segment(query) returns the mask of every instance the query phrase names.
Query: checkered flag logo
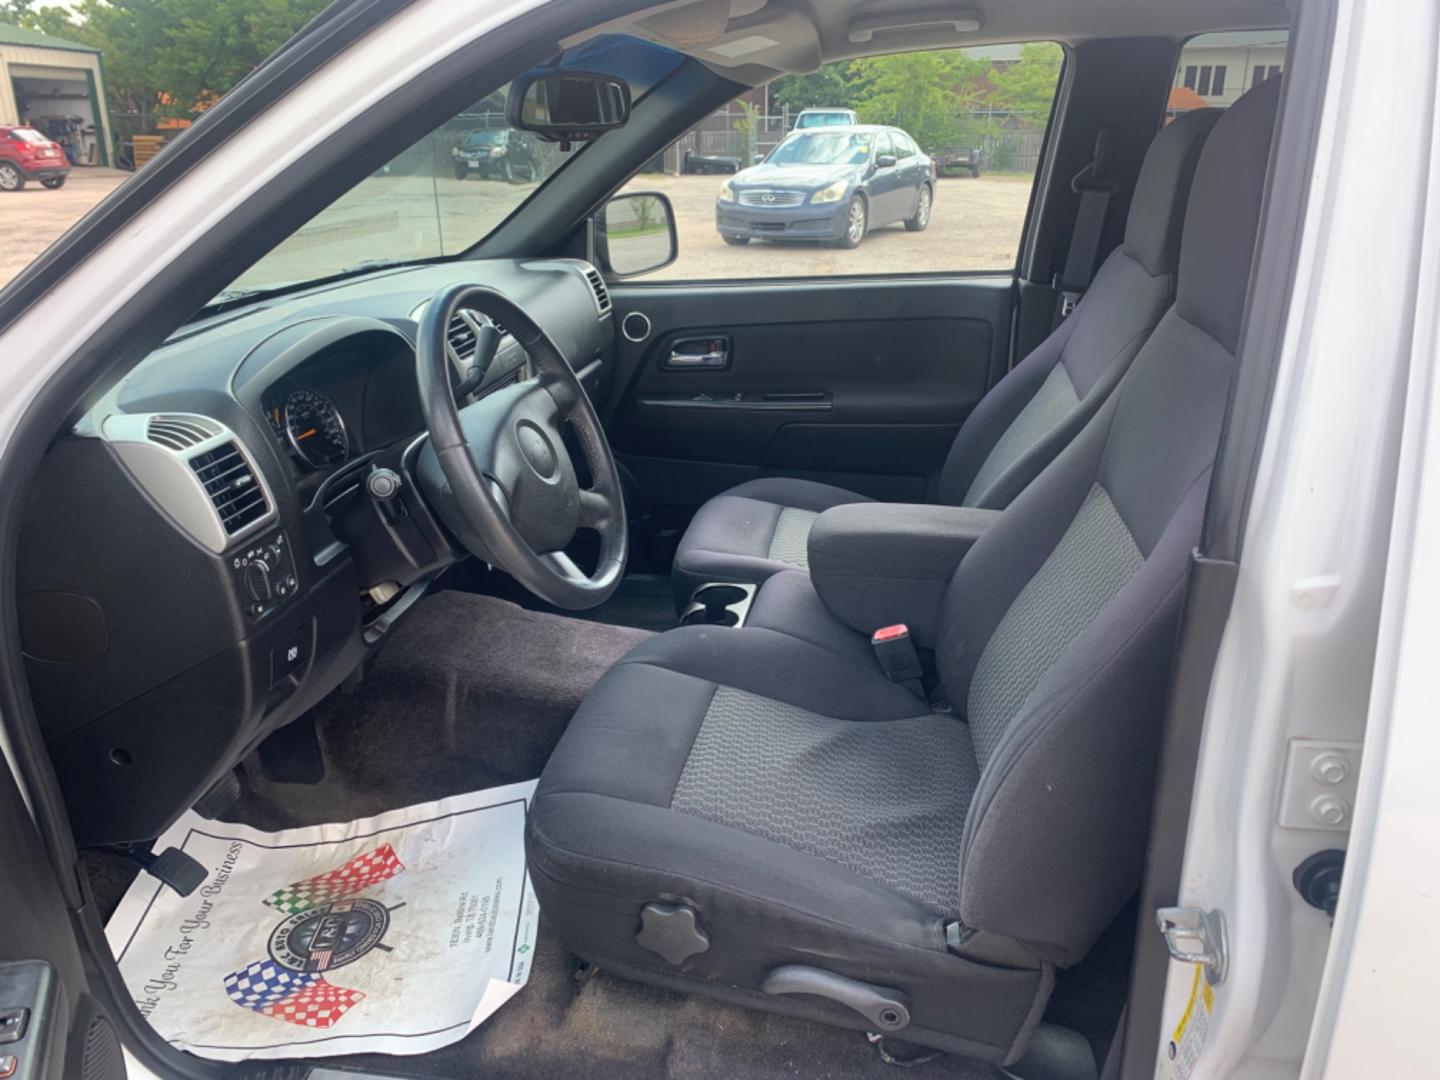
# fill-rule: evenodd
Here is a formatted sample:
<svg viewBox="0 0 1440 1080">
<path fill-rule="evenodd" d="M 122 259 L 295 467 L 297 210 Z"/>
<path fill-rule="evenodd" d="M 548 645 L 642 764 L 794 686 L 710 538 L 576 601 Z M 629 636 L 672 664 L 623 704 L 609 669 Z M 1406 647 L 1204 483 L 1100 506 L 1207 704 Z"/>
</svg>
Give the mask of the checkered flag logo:
<svg viewBox="0 0 1440 1080">
<path fill-rule="evenodd" d="M 389 843 L 354 858 L 340 867 L 327 873 L 285 886 L 262 902 L 287 915 L 295 915 L 318 905 L 335 902 L 374 886 L 400 873 L 405 868 Z"/>
<path fill-rule="evenodd" d="M 331 985 L 320 974 L 290 971 L 270 960 L 253 963 L 225 977 L 224 983 L 227 994 L 235 1004 L 270 1017 L 307 1028 L 328 1028 L 342 1018 L 346 1012 L 366 997 L 362 992 Z"/>
</svg>

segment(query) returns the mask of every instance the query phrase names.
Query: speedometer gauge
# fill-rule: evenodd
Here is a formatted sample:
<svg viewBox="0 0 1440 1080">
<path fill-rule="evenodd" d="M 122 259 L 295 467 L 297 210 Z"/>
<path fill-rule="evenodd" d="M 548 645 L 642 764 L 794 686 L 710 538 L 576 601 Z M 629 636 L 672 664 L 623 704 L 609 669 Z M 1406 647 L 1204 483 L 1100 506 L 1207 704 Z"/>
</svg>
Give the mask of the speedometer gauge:
<svg viewBox="0 0 1440 1080">
<path fill-rule="evenodd" d="M 317 391 L 306 389 L 296 389 L 289 394 L 284 403 L 284 428 L 286 437 L 296 454 L 307 464 L 314 468 L 336 465 L 346 460 L 350 450 L 347 432 L 339 411 L 327 397 Z"/>
</svg>

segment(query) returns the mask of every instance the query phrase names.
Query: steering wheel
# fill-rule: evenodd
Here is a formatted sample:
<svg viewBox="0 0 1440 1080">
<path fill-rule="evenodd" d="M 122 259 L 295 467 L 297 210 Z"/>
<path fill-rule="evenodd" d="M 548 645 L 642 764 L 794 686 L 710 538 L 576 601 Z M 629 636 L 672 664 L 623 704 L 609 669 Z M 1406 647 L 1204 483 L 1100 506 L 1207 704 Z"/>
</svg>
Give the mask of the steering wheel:
<svg viewBox="0 0 1440 1080">
<path fill-rule="evenodd" d="M 581 611 L 606 601 L 623 576 L 628 544 L 626 517 L 619 474 L 600 423 L 587 394 L 562 352 L 525 311 L 493 288 L 462 283 L 443 290 L 427 305 L 419 326 L 417 365 L 420 400 L 429 436 L 416 461 L 416 479 L 443 522 L 472 554 L 507 571 L 540 597 L 562 608 Z M 457 409 L 447 331 L 454 316 L 461 311 L 481 313 L 502 324 L 528 354 L 534 375 Z M 564 551 L 581 527 L 599 532 L 600 556 L 594 573 L 585 574 Z M 501 336 L 477 321 L 476 372 L 488 368 Z M 593 482 L 582 489 L 563 436 L 567 423 L 574 432 Z"/>
</svg>

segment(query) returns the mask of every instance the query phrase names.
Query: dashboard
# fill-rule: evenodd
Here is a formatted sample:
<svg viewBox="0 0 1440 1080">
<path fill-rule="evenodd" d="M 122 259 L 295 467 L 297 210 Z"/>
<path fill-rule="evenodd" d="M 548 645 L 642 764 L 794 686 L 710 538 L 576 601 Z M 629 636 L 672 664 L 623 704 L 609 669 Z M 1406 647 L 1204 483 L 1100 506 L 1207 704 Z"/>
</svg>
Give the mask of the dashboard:
<svg viewBox="0 0 1440 1080">
<path fill-rule="evenodd" d="M 417 388 L 415 345 L 419 319 L 432 295 L 461 280 L 489 285 L 526 310 L 572 363 L 594 399 L 602 396 L 615 345 L 607 294 L 598 272 L 580 260 L 492 260 L 388 271 L 266 302 L 189 325 L 129 373 L 52 445 L 41 464 L 22 530 L 18 575 L 21 634 L 31 691 L 81 844 L 152 839 L 272 731 L 300 715 L 353 674 L 440 573 L 466 556 L 420 496 L 412 468 L 427 436 Z M 450 323 L 449 344 L 455 384 L 474 374 L 471 401 L 528 375 L 526 351 L 505 334 L 485 372 L 471 372 L 479 312 Z"/>
</svg>

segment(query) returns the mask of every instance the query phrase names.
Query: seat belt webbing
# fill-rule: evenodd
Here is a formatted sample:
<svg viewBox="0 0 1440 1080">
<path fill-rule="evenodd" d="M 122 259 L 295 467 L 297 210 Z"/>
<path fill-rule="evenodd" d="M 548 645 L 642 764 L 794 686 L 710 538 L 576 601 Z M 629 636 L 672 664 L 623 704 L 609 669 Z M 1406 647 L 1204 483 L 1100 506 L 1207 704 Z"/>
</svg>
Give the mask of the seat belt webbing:
<svg viewBox="0 0 1440 1080">
<path fill-rule="evenodd" d="M 1081 196 L 1064 270 L 1053 283 L 1060 296 L 1054 322 L 1056 326 L 1071 313 L 1092 281 L 1110 202 L 1116 185 L 1111 174 L 1111 160 L 1113 156 L 1114 130 L 1108 125 L 1102 125 L 1097 132 L 1091 161 L 1071 181 L 1071 189 Z"/>
</svg>

